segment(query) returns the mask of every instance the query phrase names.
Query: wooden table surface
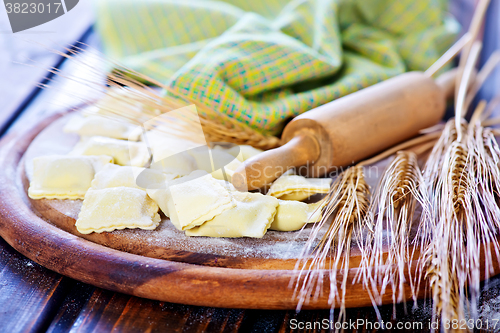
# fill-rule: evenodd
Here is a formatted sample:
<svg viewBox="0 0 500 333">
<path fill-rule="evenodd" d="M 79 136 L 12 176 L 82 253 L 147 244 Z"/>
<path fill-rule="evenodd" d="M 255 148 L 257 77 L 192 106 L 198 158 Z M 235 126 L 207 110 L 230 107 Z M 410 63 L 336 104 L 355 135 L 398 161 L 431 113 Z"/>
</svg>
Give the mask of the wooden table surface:
<svg viewBox="0 0 500 333">
<path fill-rule="evenodd" d="M 181 305 L 138 298 L 97 288 L 57 274 L 20 255 L 0 238 L 0 332 L 67 332 L 231 332 L 235 331 L 252 332 L 289 332 L 300 323 L 321 322 L 330 318 L 330 311 L 274 311 L 212 308 Z M 37 90 L 34 86 L 42 79 L 31 76 L 21 87 L 25 93 L 24 98 L 14 97 L 18 104 L 6 111 L 6 105 L 12 105 L 11 94 L 0 90 L 0 101 L 6 101 L 0 114 L 0 128 L 4 128 L 5 136 L 39 121 L 43 117 L 75 103 L 67 92 L 75 88 L 67 79 L 55 78 L 53 90 Z M 386 306 L 379 308 L 381 318 L 385 322 L 391 322 L 394 328 L 398 322 L 413 327 L 401 331 L 429 331 L 429 324 L 432 319 L 429 301 L 419 301 L 416 305 L 410 302 L 406 305 Z M 480 304 L 480 318 L 489 320 L 500 319 L 500 278 L 494 277 L 484 286 Z M 371 307 L 347 310 L 347 320 L 355 321 L 361 319 L 375 324 L 378 315 Z M 59 58 L 53 56 L 46 66 L 57 64 L 68 74 L 78 76 L 87 74 L 80 66 L 72 62 L 61 63 Z M 348 327 L 347 332 L 371 332 L 376 330 L 365 324 L 353 329 Z M 311 332 L 328 331 L 320 328 L 306 331 Z M 79 29 L 78 39 L 86 29 Z M 19 71 L 20 75 L 29 75 L 27 71 Z M 91 33 L 89 43 L 95 43 Z M 16 77 L 16 82 L 23 81 Z M 499 323 L 496 331 L 500 331 Z"/>
</svg>

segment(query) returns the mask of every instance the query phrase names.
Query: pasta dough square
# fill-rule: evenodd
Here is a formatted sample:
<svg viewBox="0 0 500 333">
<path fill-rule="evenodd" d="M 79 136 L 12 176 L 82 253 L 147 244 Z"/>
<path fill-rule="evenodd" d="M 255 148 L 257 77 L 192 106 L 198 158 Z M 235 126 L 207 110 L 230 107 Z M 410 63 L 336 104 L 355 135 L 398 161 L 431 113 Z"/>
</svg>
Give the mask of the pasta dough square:
<svg viewBox="0 0 500 333">
<path fill-rule="evenodd" d="M 110 119 L 101 116 L 93 115 L 85 117 L 79 114 L 72 117 L 66 124 L 63 130 L 67 133 L 75 133 L 81 136 L 103 136 L 118 139 L 137 141 L 139 140 L 141 134 L 140 127 L 121 121 Z"/>
<path fill-rule="evenodd" d="M 331 178 L 306 178 L 302 176 L 290 174 L 284 174 L 275 181 L 271 186 L 267 194 L 283 200 L 296 200 L 298 201 L 306 199 L 314 194 L 321 193 L 327 193 L 329 192 L 332 180 Z"/>
<path fill-rule="evenodd" d="M 152 130 L 147 132 L 144 138 L 145 141 L 152 151 L 153 161 L 150 168 L 179 176 L 185 176 L 196 170 L 196 162 L 194 158 L 187 153 L 188 150 L 195 149 L 201 144 L 180 138 L 176 138 L 156 130 Z"/>
<path fill-rule="evenodd" d="M 99 233 L 128 228 L 138 228 L 148 230 L 154 230 L 159 224 L 161 219 L 158 213 L 158 205 L 151 199 L 150 199 L 145 191 L 139 189 L 127 187 L 115 187 L 88 191 L 83 202 L 76 224 L 77 230 L 83 234 L 88 234 L 94 232 Z"/>
<path fill-rule="evenodd" d="M 236 158 L 241 162 L 243 162 L 252 157 L 263 152 L 263 150 L 255 148 L 249 145 L 235 145 L 229 148 L 227 148 L 221 145 L 217 145 L 212 149 L 223 151 L 230 154 L 231 155 Z"/>
<path fill-rule="evenodd" d="M 226 165 L 225 165 L 221 168 L 216 170 L 211 173 L 213 177 L 220 180 L 224 180 L 231 181 L 232 177 L 232 176 L 236 170 L 242 163 L 238 159 L 234 159 Z M 224 169 L 224 174 L 223 172 Z"/>
<path fill-rule="evenodd" d="M 143 142 L 136 142 L 126 141 L 99 136 L 94 136 L 85 140 L 81 140 L 74 148 L 70 154 L 75 155 L 105 155 L 112 156 L 116 164 L 124 166 L 135 166 L 142 167 L 147 163 L 150 157 L 147 147 Z"/>
<path fill-rule="evenodd" d="M 52 155 L 38 157 L 33 159 L 33 177 L 28 192 L 29 197 L 33 199 L 39 199 L 43 198 L 52 199 L 82 199 L 90 187 L 95 174 L 106 164 L 112 163 L 113 159 L 109 156 L 76 156 Z"/>
<path fill-rule="evenodd" d="M 284 231 L 292 231 L 299 230 L 308 223 L 314 223 L 320 221 L 322 217 L 322 208 L 326 205 L 326 200 L 322 200 L 316 203 L 307 204 L 299 201 L 285 200 L 279 200 L 279 205 L 273 222 L 270 227 L 271 230 Z"/>
<path fill-rule="evenodd" d="M 250 158 L 255 156 L 263 152 L 263 150 L 255 148 L 249 145 L 241 145 L 230 148 L 228 151 L 230 154 L 237 158 L 240 162 L 244 162 Z"/>
<path fill-rule="evenodd" d="M 88 115 L 97 114 L 104 115 L 112 113 L 122 112 L 127 113 L 133 113 L 142 112 L 143 104 L 135 99 L 129 96 L 134 96 L 130 92 L 132 89 L 125 87 L 111 87 L 107 89 L 106 94 L 101 97 L 95 104 L 85 109 L 84 113 Z"/>
<path fill-rule="evenodd" d="M 235 171 L 241 164 L 239 160 L 225 150 L 217 146 L 213 149 L 209 149 L 208 147 L 201 147 L 197 149 L 190 150 L 189 154 L 194 157 L 198 169 L 211 173 L 214 178 L 221 180 L 226 180 L 231 181 L 231 178 Z"/>
<path fill-rule="evenodd" d="M 183 176 L 187 175 L 196 170 L 196 162 L 192 156 L 185 152 L 181 152 L 159 160 L 153 152 L 153 162 L 150 166 L 150 168 L 156 170 L 169 174 L 175 175 L 176 177 Z"/>
<path fill-rule="evenodd" d="M 146 142 L 151 149 L 153 153 L 154 161 L 158 161 L 167 157 L 183 152 L 201 147 L 206 147 L 206 144 L 202 144 L 182 138 L 176 137 L 171 133 L 165 133 L 158 130 L 150 130 L 145 133 L 142 141 Z"/>
<path fill-rule="evenodd" d="M 148 193 L 158 204 L 162 210 L 170 219 L 175 227 L 179 230 L 186 230 L 200 225 L 218 215 L 224 211 L 233 207 L 236 205 L 229 192 L 220 182 L 204 171 L 198 170 L 185 177 L 181 178 L 175 179 L 167 183 L 167 189 L 148 189 Z"/>
<path fill-rule="evenodd" d="M 276 198 L 258 193 L 240 192 L 234 192 L 233 194 L 236 201 L 236 206 L 223 212 L 200 226 L 185 231 L 187 236 L 229 237 L 231 238 L 240 237 L 262 238 L 270 226 L 274 219 L 278 202 Z"/>
<path fill-rule="evenodd" d="M 121 166 L 113 164 L 108 164 L 101 170 L 97 172 L 91 184 L 91 189 L 93 190 L 123 186 L 124 187 L 130 187 L 144 190 L 151 187 L 157 187 L 162 185 L 167 181 L 174 179 L 174 175 L 168 175 L 158 171 L 145 168 L 126 166 Z"/>
</svg>

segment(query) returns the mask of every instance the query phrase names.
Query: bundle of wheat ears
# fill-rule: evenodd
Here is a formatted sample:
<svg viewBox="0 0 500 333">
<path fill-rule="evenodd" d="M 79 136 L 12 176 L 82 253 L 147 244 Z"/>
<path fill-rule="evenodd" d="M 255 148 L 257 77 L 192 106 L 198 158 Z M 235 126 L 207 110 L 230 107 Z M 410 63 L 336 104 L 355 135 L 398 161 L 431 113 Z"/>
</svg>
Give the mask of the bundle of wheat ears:
<svg viewBox="0 0 500 333">
<path fill-rule="evenodd" d="M 392 148 L 375 157 L 348 168 L 335 179 L 327 196 L 322 220 L 312 228 L 309 239 L 296 266 L 295 288 L 299 310 L 304 303 L 320 296 L 323 291 L 323 270 L 329 270 L 331 307 L 341 307 L 339 318 L 343 315 L 351 245 L 355 242 L 360 249 L 362 258 L 358 277 L 371 295 L 374 306 L 381 303 L 381 296 L 390 290 L 394 304 L 407 300 L 405 285 L 409 285 L 413 297 L 418 296 L 422 280 L 428 281 L 433 301 L 434 315 L 442 320 L 463 319 L 469 313 L 474 316 L 479 295 L 481 279 L 491 275 L 494 262 L 500 263 L 500 248 L 497 238 L 500 227 L 499 195 L 500 191 L 500 149 L 495 138 L 497 131 L 490 127 L 500 122 L 497 118 L 488 119 L 500 99 L 479 103 L 468 123 L 465 118 L 474 97 L 488 76 L 500 61 L 500 53 L 495 53 L 476 76 L 474 70 L 482 44 L 476 41 L 489 0 L 480 0 L 469 31 L 426 72 L 431 77 L 461 51 L 456 88 L 455 105 L 455 117 L 445 124 L 423 131 L 421 136 Z M 276 148 L 280 142 L 277 137 L 265 135 L 222 113 L 208 108 L 184 96 L 179 96 L 166 85 L 111 61 L 93 51 L 115 71 L 107 74 L 103 83 L 103 70 L 75 56 L 90 49 L 75 47 L 60 54 L 87 67 L 88 71 L 95 74 L 95 80 L 86 79 L 80 83 L 97 91 L 106 93 L 124 90 L 124 94 L 111 93 L 116 102 L 102 106 L 100 112 L 107 116 L 124 120 L 139 125 L 147 123 L 159 130 L 173 131 L 192 140 L 196 135 L 190 130 L 197 121 L 201 124 L 206 142 L 227 142 L 250 145 L 263 149 Z M 386 158 L 393 158 L 384 172 L 372 196 L 365 180 L 364 167 Z M 168 115 L 170 111 L 195 103 L 200 116 Z M 145 83 L 157 85 L 168 93 L 162 94 Z M 411 264 L 418 261 L 418 268 L 412 276 Z M 85 95 L 81 95 L 82 103 L 94 103 Z M 64 75 L 56 69 L 50 69 L 56 75 Z M 428 156 L 422 168 L 419 163 Z M 319 232 L 326 226 L 327 233 Z"/>
</svg>

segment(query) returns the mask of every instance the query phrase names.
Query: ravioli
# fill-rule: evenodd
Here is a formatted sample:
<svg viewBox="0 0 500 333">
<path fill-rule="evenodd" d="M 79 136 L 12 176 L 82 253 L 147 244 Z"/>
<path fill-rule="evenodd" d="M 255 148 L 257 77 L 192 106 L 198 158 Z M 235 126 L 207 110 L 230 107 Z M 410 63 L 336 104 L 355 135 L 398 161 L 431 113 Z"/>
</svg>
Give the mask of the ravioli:
<svg viewBox="0 0 500 333">
<path fill-rule="evenodd" d="M 283 200 L 293 200 L 300 201 L 306 199 L 314 194 L 323 193 L 328 193 L 331 185 L 332 179 L 328 178 L 306 178 L 302 176 L 290 174 L 287 173 L 278 178 L 271 186 L 267 194 Z"/>
<path fill-rule="evenodd" d="M 140 137 L 140 127 L 138 127 L 128 123 L 110 119 L 101 116 L 93 115 L 85 117 L 81 115 L 74 115 L 66 124 L 63 130 L 67 133 L 75 133 L 81 136 L 103 136 L 118 139 L 134 141 L 138 141 Z"/>
<path fill-rule="evenodd" d="M 172 180 L 166 183 L 166 189 L 147 189 L 148 193 L 158 204 L 164 213 L 168 216 L 175 227 L 179 230 L 186 230 L 200 225 L 236 205 L 229 191 L 218 181 L 204 171 L 198 170 L 185 177 Z"/>
<path fill-rule="evenodd" d="M 217 145 L 212 149 L 222 151 L 229 154 L 238 159 L 238 161 L 243 162 L 254 156 L 259 154 L 263 152 L 263 150 L 255 148 L 249 145 L 235 145 L 230 148 L 227 148 L 221 145 Z"/>
<path fill-rule="evenodd" d="M 199 147 L 200 145 L 191 141 L 172 137 L 164 133 L 157 131 L 148 131 L 144 139 L 145 141 L 151 149 L 153 157 L 153 160 L 150 168 L 164 172 L 169 174 L 173 174 L 179 176 L 185 176 L 197 169 L 196 163 L 195 159 L 186 151 Z"/>
<path fill-rule="evenodd" d="M 223 167 L 216 170 L 211 173 L 213 177 L 220 180 L 224 180 L 231 181 L 232 177 L 232 176 L 238 167 L 242 164 L 239 160 L 235 159 L 223 166 Z"/>
<path fill-rule="evenodd" d="M 185 231 L 186 236 L 228 237 L 230 238 L 241 237 L 262 238 L 270 226 L 273 222 L 278 204 L 278 200 L 274 197 L 263 195 L 259 193 L 239 192 L 234 192 L 233 195 L 236 202 L 236 206 L 225 211 L 199 226 Z"/>
<path fill-rule="evenodd" d="M 95 174 L 105 165 L 113 162 L 112 157 L 103 155 L 99 156 L 75 156 L 51 155 L 38 157 L 33 159 L 33 177 L 28 192 L 29 197 L 33 199 L 39 199 L 43 198 L 52 199 L 79 199 L 83 198 L 90 187 Z"/>
<path fill-rule="evenodd" d="M 144 190 L 150 187 L 156 187 L 163 184 L 166 181 L 174 179 L 174 175 L 168 175 L 158 171 L 144 168 L 129 166 L 121 166 L 113 164 L 108 164 L 98 172 L 96 174 L 91 184 L 91 189 L 93 190 L 116 187 L 130 187 Z"/>
<path fill-rule="evenodd" d="M 130 88 L 124 87 L 110 87 L 106 92 L 106 94 L 93 105 L 90 107 L 85 109 L 84 113 L 89 115 L 102 114 L 106 115 L 107 114 L 120 112 L 129 113 L 127 114 L 141 112 L 142 107 L 143 109 L 143 104 L 135 99 L 130 97 Z"/>
<path fill-rule="evenodd" d="M 176 154 L 200 147 L 206 147 L 206 145 L 185 139 L 173 136 L 173 134 L 165 133 L 159 130 L 150 130 L 145 133 L 143 140 L 151 149 L 153 153 L 154 159 L 156 161 L 169 157 Z"/>
<path fill-rule="evenodd" d="M 230 154 L 237 158 L 240 162 L 244 162 L 250 158 L 255 156 L 263 152 L 263 150 L 255 148 L 249 145 L 241 145 L 230 148 L 228 151 Z"/>
<path fill-rule="evenodd" d="M 75 155 L 105 155 L 112 156 L 116 164 L 124 166 L 135 166 L 142 167 L 147 163 L 150 157 L 147 147 L 143 142 L 136 142 L 126 141 L 100 136 L 95 136 L 81 140 L 73 149 L 70 154 Z"/>
<path fill-rule="evenodd" d="M 308 223 L 314 223 L 320 221 L 322 217 L 322 209 L 326 203 L 326 201 L 322 200 L 316 203 L 307 204 L 299 201 L 283 200 L 279 200 L 279 204 L 277 210 L 274 220 L 270 227 L 271 230 L 282 231 L 294 231 L 299 230 Z"/>
<path fill-rule="evenodd" d="M 85 196 L 80 213 L 76 222 L 76 227 L 79 232 L 83 234 L 88 234 L 94 232 L 99 233 L 128 228 L 138 228 L 148 230 L 154 230 L 159 224 L 161 219 L 158 213 L 158 205 L 150 198 L 144 190 L 128 187 L 115 187 L 96 190 L 89 190 Z"/>
<path fill-rule="evenodd" d="M 198 169 L 211 173 L 215 179 L 231 181 L 231 178 L 235 171 L 242 163 L 232 155 L 227 152 L 228 151 L 217 147 L 213 149 L 209 149 L 208 147 L 201 147 L 197 149 L 190 150 L 189 153 L 195 160 Z"/>
<path fill-rule="evenodd" d="M 175 175 L 178 177 L 187 175 L 196 170 L 196 162 L 192 156 L 185 152 L 182 152 L 177 154 L 161 159 L 156 158 L 155 154 L 153 154 L 153 163 L 151 163 L 150 168 L 156 170 L 166 173 Z"/>
</svg>

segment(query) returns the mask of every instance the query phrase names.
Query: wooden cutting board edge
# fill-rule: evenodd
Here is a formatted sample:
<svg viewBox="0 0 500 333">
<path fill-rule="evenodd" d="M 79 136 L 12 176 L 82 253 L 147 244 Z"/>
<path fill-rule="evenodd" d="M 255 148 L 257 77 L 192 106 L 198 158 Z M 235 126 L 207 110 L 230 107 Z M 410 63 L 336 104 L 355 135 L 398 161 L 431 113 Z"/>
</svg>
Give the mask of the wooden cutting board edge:
<svg viewBox="0 0 500 333">
<path fill-rule="evenodd" d="M 22 184 L 23 168 L 20 163 L 24 153 L 32 140 L 47 126 L 66 113 L 60 113 L 43 120 L 31 129 L 5 137 L 0 142 L 0 166 L 3 171 L 0 175 L 0 235 L 15 249 L 30 259 L 47 268 L 74 279 L 99 287 L 140 297 L 169 302 L 201 306 L 255 309 L 295 309 L 298 301 L 294 296 L 294 289 L 289 287 L 290 282 L 295 276 L 292 270 L 239 269 L 233 268 L 211 267 L 146 257 L 115 250 L 86 240 L 55 227 L 38 216 L 31 206 Z M 368 292 L 355 279 L 359 269 L 354 267 L 349 269 L 345 301 L 346 307 L 359 307 L 372 305 Z M 320 272 L 324 278 L 324 294 L 304 305 L 302 309 L 328 309 L 329 278 L 327 270 Z M 386 304 L 392 302 L 392 291 L 387 289 L 380 302 Z M 409 300 L 412 295 L 408 285 L 405 292 Z M 495 274 L 500 272 L 500 267 L 497 262 L 494 268 Z M 417 297 L 425 296 L 423 285 Z M 416 270 L 416 261 L 410 270 Z"/>
</svg>

